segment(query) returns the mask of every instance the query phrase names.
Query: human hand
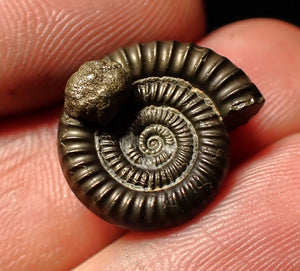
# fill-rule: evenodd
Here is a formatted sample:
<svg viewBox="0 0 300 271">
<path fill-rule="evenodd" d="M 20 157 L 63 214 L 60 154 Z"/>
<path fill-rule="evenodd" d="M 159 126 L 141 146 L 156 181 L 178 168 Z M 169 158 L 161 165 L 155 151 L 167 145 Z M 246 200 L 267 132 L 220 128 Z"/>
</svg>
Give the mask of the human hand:
<svg viewBox="0 0 300 271">
<path fill-rule="evenodd" d="M 299 209 L 300 169 L 300 90 L 300 32 L 297 27 L 274 20 L 249 20 L 226 26 L 204 37 L 204 14 L 200 1 L 131 1 L 87 0 L 82 7 L 82 1 L 23 1 L 17 5 L 15 1 L 1 0 L 0 21 L 3 37 L 0 41 L 1 62 L 0 113 L 2 117 L 0 132 L 0 194 L 0 270 L 67 270 L 78 265 L 78 270 L 300 270 L 300 213 Z M 244 70 L 258 87 L 266 100 L 264 107 L 248 124 L 231 133 L 232 158 L 230 171 L 219 194 L 211 204 L 197 217 L 181 226 L 167 230 L 145 233 L 129 232 L 102 221 L 81 205 L 70 190 L 61 172 L 57 156 L 56 143 L 57 124 L 61 106 L 52 106 L 62 100 L 63 86 L 70 75 L 86 60 L 97 59 L 119 47 L 136 42 L 169 39 L 193 42 L 206 46 L 227 57 Z M 33 109 L 37 110 L 32 113 L 22 113 Z"/>
</svg>

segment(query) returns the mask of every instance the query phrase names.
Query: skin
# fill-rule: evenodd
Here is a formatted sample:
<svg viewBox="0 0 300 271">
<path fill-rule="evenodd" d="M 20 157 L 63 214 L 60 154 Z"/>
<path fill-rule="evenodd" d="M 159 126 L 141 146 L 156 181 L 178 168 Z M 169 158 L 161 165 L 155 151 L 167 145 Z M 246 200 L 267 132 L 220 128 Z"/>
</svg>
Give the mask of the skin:
<svg viewBox="0 0 300 271">
<path fill-rule="evenodd" d="M 120 270 L 300 270 L 300 124 L 299 120 L 300 104 L 300 29 L 281 21 L 266 19 L 245 20 L 223 27 L 204 37 L 205 23 L 204 12 L 200 1 L 114 1 L 115 5 L 122 8 L 122 12 L 113 9 L 110 0 L 86 0 L 84 6 L 77 0 L 64 1 L 34 0 L 18 1 L 0 0 L 0 23 L 2 34 L 0 41 L 0 119 L 0 270 Z M 193 41 L 200 45 L 206 46 L 227 57 L 244 70 L 256 84 L 266 99 L 263 109 L 246 125 L 231 133 L 231 168 L 220 193 L 205 211 L 188 223 L 172 229 L 145 233 L 129 232 L 109 224 L 96 217 L 80 204 L 66 184 L 57 159 L 56 144 L 57 121 L 61 110 L 64 84 L 69 76 L 86 60 L 97 59 L 116 48 L 132 43 L 157 39 L 166 40 Z"/>
</svg>

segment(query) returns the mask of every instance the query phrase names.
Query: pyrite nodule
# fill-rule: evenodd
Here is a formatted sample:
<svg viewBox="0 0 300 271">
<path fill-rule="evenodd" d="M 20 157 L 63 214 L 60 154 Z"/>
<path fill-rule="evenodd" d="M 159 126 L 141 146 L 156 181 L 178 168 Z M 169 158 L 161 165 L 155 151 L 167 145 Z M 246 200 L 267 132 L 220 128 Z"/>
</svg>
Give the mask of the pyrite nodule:
<svg viewBox="0 0 300 271">
<path fill-rule="evenodd" d="M 228 136 L 227 131 L 245 123 L 258 112 L 264 103 L 264 99 L 256 87 L 243 72 L 227 59 L 206 48 L 200 47 L 190 43 L 181 43 L 173 41 L 138 44 L 118 50 L 98 61 L 91 61 L 83 64 L 67 83 L 65 94 L 65 106 L 59 123 L 58 140 L 59 157 L 64 174 L 71 188 L 80 201 L 101 218 L 111 223 L 134 230 L 155 230 L 177 225 L 186 221 L 196 215 L 212 200 L 219 190 L 228 168 Z"/>
</svg>

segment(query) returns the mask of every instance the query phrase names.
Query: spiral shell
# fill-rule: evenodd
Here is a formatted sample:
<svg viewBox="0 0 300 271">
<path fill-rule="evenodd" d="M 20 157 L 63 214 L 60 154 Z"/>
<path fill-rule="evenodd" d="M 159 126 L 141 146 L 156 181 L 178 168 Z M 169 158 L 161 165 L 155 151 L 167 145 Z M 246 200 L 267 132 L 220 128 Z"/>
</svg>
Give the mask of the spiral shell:
<svg viewBox="0 0 300 271">
<path fill-rule="evenodd" d="M 227 129 L 232 129 L 248 121 L 263 106 L 264 100 L 256 87 L 245 74 L 227 59 L 206 48 L 187 43 L 170 41 L 137 44 L 117 51 L 99 61 L 86 62 L 69 80 L 66 88 L 65 105 L 59 125 L 58 144 L 61 164 L 68 183 L 75 194 L 86 206 L 100 217 L 111 223 L 134 230 L 151 230 L 164 228 L 180 224 L 194 216 L 212 200 L 219 190 L 228 167 L 228 140 Z"/>
</svg>

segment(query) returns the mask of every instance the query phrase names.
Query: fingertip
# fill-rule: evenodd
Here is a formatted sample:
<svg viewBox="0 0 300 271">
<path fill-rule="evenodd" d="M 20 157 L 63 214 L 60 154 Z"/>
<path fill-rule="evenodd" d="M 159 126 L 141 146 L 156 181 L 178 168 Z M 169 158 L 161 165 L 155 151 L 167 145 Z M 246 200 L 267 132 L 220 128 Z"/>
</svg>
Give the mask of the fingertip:
<svg viewBox="0 0 300 271">
<path fill-rule="evenodd" d="M 262 267 L 272 270 L 275 266 L 285 270 L 294 270 L 295 265 L 294 259 L 299 258 L 298 222 L 299 214 L 298 208 L 299 200 L 297 196 L 300 186 L 298 181 L 300 174 L 299 167 L 300 133 L 277 142 L 266 151 L 259 154 L 253 159 L 235 170 L 227 177 L 227 182 L 234 182 L 234 186 L 231 191 L 218 206 L 208 214 L 180 231 L 172 232 L 162 235 L 156 232 L 148 233 L 143 235 L 139 233 L 129 233 L 73 270 L 79 271 L 84 270 L 189 270 L 192 266 L 193 270 L 253 270 L 258 270 Z"/>
<path fill-rule="evenodd" d="M 0 65 L 1 76 L 0 81 L 0 115 L 13 114 L 38 108 L 55 103 L 63 98 L 63 88 L 67 79 L 79 65 L 88 60 L 101 58 L 105 54 L 111 52 L 117 48 L 131 43 L 159 39 L 163 40 L 172 39 L 183 41 L 190 41 L 199 39 L 204 33 L 204 14 L 202 2 L 190 0 L 184 2 L 179 0 L 173 1 L 128 1 L 120 0 L 112 2 L 108 0 L 97 1 L 91 0 L 85 1 L 83 6 L 82 1 L 49 1 L 27 0 L 18 5 L 13 1 L 0 1 L 0 26 L 2 30 L 3 41 L 0 47 L 0 55 L 4 56 Z"/>
<path fill-rule="evenodd" d="M 11 118 L 5 121 L 1 121 L 0 136 L 0 189 L 1 193 L 0 200 L 0 249 L 2 253 L 0 262 L 1 268 L 12 270 L 43 270 L 47 268 L 53 270 L 69 270 L 120 237 L 125 231 L 100 219 L 81 204 L 72 192 L 65 180 L 59 164 L 57 153 L 57 127 L 59 110 L 55 109 L 51 111 L 30 114 L 17 118 Z"/>
<path fill-rule="evenodd" d="M 257 86 L 266 100 L 264 105 L 260 112 L 246 125 L 233 132 L 231 138 L 233 149 L 233 162 L 240 162 L 247 157 L 263 148 L 284 137 L 293 133 L 300 131 L 300 123 L 297 117 L 300 111 L 300 93 L 298 87 L 299 83 L 300 57 L 300 29 L 293 25 L 279 20 L 271 19 L 251 19 L 230 24 L 219 29 L 209 35 L 202 40 L 199 44 L 212 48 L 217 52 L 227 57 L 239 67 L 243 69 L 250 78 Z"/>
</svg>

